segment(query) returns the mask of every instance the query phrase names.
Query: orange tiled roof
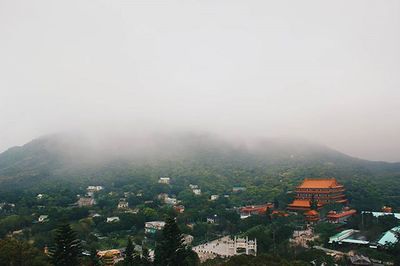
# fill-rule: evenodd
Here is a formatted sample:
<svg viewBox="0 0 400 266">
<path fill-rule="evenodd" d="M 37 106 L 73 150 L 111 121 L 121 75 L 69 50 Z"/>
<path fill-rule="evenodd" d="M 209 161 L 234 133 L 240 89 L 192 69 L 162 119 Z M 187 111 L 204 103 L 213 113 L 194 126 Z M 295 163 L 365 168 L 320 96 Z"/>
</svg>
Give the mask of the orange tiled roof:
<svg viewBox="0 0 400 266">
<path fill-rule="evenodd" d="M 310 202 L 309 200 L 295 200 L 290 204 L 289 205 L 289 206 L 304 207 L 308 208 L 311 207 Z"/>
<path fill-rule="evenodd" d="M 340 186 L 339 185 L 334 177 L 329 179 L 305 179 L 303 182 L 298 188 L 328 188 Z"/>
<path fill-rule="evenodd" d="M 304 213 L 306 214 L 304 215 L 309 216 L 316 216 L 320 214 L 316 211 L 314 210 L 310 210 Z"/>
</svg>

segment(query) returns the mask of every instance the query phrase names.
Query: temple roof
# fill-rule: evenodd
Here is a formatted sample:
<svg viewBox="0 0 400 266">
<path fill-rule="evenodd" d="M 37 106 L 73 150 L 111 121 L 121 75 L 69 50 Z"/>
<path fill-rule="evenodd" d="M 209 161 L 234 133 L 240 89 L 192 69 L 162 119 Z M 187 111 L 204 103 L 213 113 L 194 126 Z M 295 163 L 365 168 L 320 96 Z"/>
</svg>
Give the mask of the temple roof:
<svg viewBox="0 0 400 266">
<path fill-rule="evenodd" d="M 295 200 L 290 204 L 289 205 L 289 206 L 304 207 L 309 208 L 311 207 L 310 202 L 309 200 Z"/>
<path fill-rule="evenodd" d="M 340 186 L 337 182 L 335 178 L 330 178 L 332 179 L 305 179 L 301 185 L 297 188 L 333 188 L 339 186 Z"/>
</svg>

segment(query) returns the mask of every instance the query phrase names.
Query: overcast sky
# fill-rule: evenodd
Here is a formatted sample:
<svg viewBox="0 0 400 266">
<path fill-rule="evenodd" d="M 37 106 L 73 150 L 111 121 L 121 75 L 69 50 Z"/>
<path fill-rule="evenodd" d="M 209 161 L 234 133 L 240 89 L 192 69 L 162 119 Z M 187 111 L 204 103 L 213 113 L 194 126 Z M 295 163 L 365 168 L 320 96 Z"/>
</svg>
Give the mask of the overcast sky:
<svg viewBox="0 0 400 266">
<path fill-rule="evenodd" d="M 144 126 L 162 129 L 197 130 L 249 137 L 298 137 L 320 142 L 346 153 L 366 159 L 400 161 L 400 0 L 278 1 L 226 0 L 100 1 L 70 0 L 60 1 L 0 0 L 0 152 L 14 145 L 20 145 L 43 134 L 85 127 L 105 127 Z"/>
</svg>

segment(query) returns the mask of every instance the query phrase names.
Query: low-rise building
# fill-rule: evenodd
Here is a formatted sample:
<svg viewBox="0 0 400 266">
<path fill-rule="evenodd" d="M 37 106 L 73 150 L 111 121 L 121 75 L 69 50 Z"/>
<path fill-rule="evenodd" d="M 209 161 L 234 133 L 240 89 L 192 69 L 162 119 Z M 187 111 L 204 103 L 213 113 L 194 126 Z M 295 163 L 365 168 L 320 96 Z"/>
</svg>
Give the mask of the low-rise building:
<svg viewBox="0 0 400 266">
<path fill-rule="evenodd" d="M 80 197 L 77 203 L 78 206 L 81 207 L 90 207 L 94 205 L 95 204 L 95 200 L 93 198 L 89 197 Z"/>
<path fill-rule="evenodd" d="M 196 195 L 201 195 L 201 189 L 197 188 L 193 189 L 192 192 Z"/>
<path fill-rule="evenodd" d="M 310 210 L 304 213 L 305 219 L 307 222 L 312 223 L 318 222 L 320 219 L 320 217 L 319 212 L 318 212 L 315 210 Z"/>
<path fill-rule="evenodd" d="M 257 215 L 264 214 L 268 211 L 266 210 L 270 210 L 273 208 L 273 204 L 271 203 L 265 203 L 267 204 L 259 205 L 252 205 L 239 208 L 241 220 L 249 217 L 252 215 Z"/>
<path fill-rule="evenodd" d="M 170 184 L 170 178 L 168 177 L 160 177 L 158 183 L 163 184 Z"/>
<path fill-rule="evenodd" d="M 353 216 L 357 213 L 356 210 L 352 209 L 346 209 L 348 210 L 344 210 L 341 212 L 332 211 L 328 212 L 327 217 L 326 215 L 327 220 L 331 223 L 342 223 L 347 222 L 348 219 Z"/>
<path fill-rule="evenodd" d="M 120 218 L 116 216 L 114 217 L 108 217 L 106 218 L 106 222 L 109 223 L 119 222 L 120 220 Z"/>
<path fill-rule="evenodd" d="M 119 201 L 117 208 L 120 209 L 128 209 L 129 207 L 129 205 L 125 198 L 121 198 Z"/>
<path fill-rule="evenodd" d="M 186 208 L 182 205 L 178 205 L 173 207 L 177 213 L 184 213 L 185 209 Z"/>
<path fill-rule="evenodd" d="M 160 231 L 164 228 L 165 224 L 165 222 L 163 221 L 150 221 L 145 223 L 145 233 L 148 234 L 154 234 L 158 231 Z"/>
<path fill-rule="evenodd" d="M 213 201 L 218 200 L 219 199 L 219 195 L 211 195 L 210 200 Z"/>
<path fill-rule="evenodd" d="M 40 215 L 38 218 L 38 222 L 40 223 L 44 223 L 44 222 L 48 221 L 48 215 Z"/>
</svg>

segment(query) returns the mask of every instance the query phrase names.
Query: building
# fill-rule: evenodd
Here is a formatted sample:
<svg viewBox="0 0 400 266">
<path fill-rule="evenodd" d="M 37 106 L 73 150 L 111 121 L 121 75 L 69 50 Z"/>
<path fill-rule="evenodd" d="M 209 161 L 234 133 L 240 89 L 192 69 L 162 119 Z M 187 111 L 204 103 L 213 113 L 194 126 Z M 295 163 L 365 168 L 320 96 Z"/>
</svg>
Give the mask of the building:
<svg viewBox="0 0 400 266">
<path fill-rule="evenodd" d="M 396 227 L 395 227 L 384 233 L 378 241 L 378 246 L 382 246 L 393 245 L 397 243 L 398 241 L 397 235 L 400 234 L 400 226 Z"/>
<path fill-rule="evenodd" d="M 146 222 L 145 225 L 145 233 L 148 234 L 154 234 L 158 231 L 164 230 L 163 229 L 165 225 L 165 222 L 163 221 L 152 221 L 150 222 Z"/>
<path fill-rule="evenodd" d="M 359 230 L 349 229 L 347 229 L 329 238 L 329 242 L 330 244 L 335 243 L 342 244 L 346 243 L 348 244 L 365 245 L 369 245 L 370 243 L 366 238 Z"/>
<path fill-rule="evenodd" d="M 193 241 L 194 237 L 193 236 L 188 234 L 184 234 L 183 237 L 183 244 L 186 245 L 191 245 Z"/>
<path fill-rule="evenodd" d="M 129 207 L 129 205 L 125 198 L 121 198 L 119 201 L 117 208 L 120 209 L 128 209 Z"/>
<path fill-rule="evenodd" d="M 43 194 L 37 194 L 36 198 L 37 200 L 41 200 L 44 196 Z"/>
<path fill-rule="evenodd" d="M 234 240 L 228 236 L 221 237 L 222 238 L 193 247 L 192 250 L 197 253 L 201 262 L 205 262 L 207 259 L 212 259 L 216 257 L 220 257 L 224 258 L 244 254 L 257 256 L 257 243 L 256 239 L 250 241 L 247 237 L 245 238 L 240 238 L 234 237 Z"/>
<path fill-rule="evenodd" d="M 121 221 L 120 220 L 120 218 L 118 217 L 107 217 L 106 220 L 107 223 L 112 223 Z"/>
<path fill-rule="evenodd" d="M 48 221 L 48 215 L 40 215 L 38 218 L 38 222 L 40 223 L 44 223 L 44 222 Z"/>
<path fill-rule="evenodd" d="M 347 222 L 348 219 L 357 213 L 356 210 L 352 209 L 346 209 L 341 212 L 332 211 L 328 212 L 327 217 L 326 215 L 327 220 L 331 223 L 343 223 Z"/>
<path fill-rule="evenodd" d="M 312 223 L 318 222 L 320 220 L 320 216 L 318 212 L 315 210 L 309 210 L 304 213 L 305 219 L 307 222 Z"/>
<path fill-rule="evenodd" d="M 201 189 L 197 188 L 196 188 L 192 190 L 195 195 L 201 195 Z"/>
<path fill-rule="evenodd" d="M 351 265 L 373 265 L 373 264 L 369 258 L 365 256 L 361 255 L 352 255 L 354 256 L 349 256 L 349 259 L 351 263 Z"/>
<path fill-rule="evenodd" d="M 179 213 L 184 213 L 185 209 L 186 208 L 182 205 L 178 205 L 173 207 L 176 212 Z"/>
<path fill-rule="evenodd" d="M 95 204 L 95 200 L 93 198 L 89 197 L 82 197 L 78 199 L 77 205 L 80 207 L 89 207 L 94 205 Z"/>
<path fill-rule="evenodd" d="M 323 205 L 333 203 L 348 203 L 344 193 L 345 191 L 344 187 L 340 184 L 333 178 L 330 179 L 305 179 L 300 186 L 297 187 L 295 191 L 296 194 L 295 199 L 292 203 L 288 205 L 288 209 L 293 211 L 306 210 L 310 210 L 312 200 L 315 200 L 317 204 L 317 208 L 321 208 Z"/>
<path fill-rule="evenodd" d="M 239 209 L 240 213 L 240 218 L 243 219 L 250 217 L 252 215 L 256 215 L 265 214 L 269 208 L 270 210 L 273 208 L 273 204 L 271 203 L 265 203 L 267 204 L 259 205 L 255 205 L 242 207 Z"/>
<path fill-rule="evenodd" d="M 158 183 L 163 184 L 170 184 L 170 178 L 168 177 L 160 177 Z"/>
<path fill-rule="evenodd" d="M 219 199 L 219 195 L 211 195 L 210 200 L 213 201 L 218 200 Z"/>
<path fill-rule="evenodd" d="M 381 216 L 388 215 L 393 215 L 396 219 L 400 219 L 400 213 L 396 213 L 380 212 L 375 212 L 367 211 L 363 211 L 360 213 L 365 214 L 370 213 L 375 217 L 377 218 Z"/>
<path fill-rule="evenodd" d="M 164 200 L 164 203 L 169 205 L 173 205 L 177 204 L 177 199 L 175 198 L 166 197 Z"/>
<path fill-rule="evenodd" d="M 235 193 L 246 191 L 246 188 L 244 187 L 233 187 L 232 191 Z"/>
</svg>

